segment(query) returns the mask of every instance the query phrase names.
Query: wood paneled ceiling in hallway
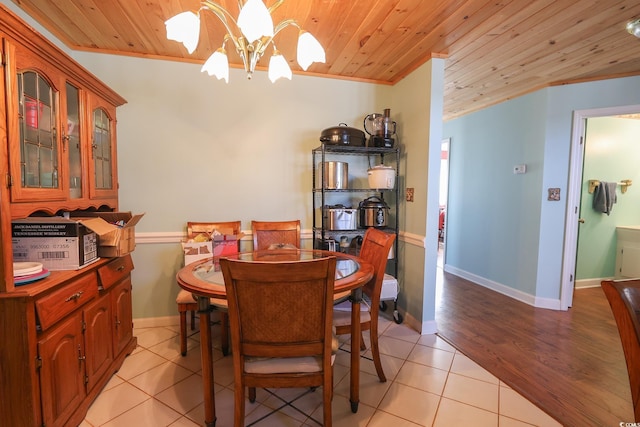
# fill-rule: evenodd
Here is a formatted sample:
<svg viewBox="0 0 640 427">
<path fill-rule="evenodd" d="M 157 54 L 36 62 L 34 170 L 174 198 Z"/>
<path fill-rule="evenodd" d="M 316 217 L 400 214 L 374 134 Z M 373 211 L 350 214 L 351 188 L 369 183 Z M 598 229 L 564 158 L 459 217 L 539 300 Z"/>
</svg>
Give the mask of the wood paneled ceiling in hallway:
<svg viewBox="0 0 640 427">
<path fill-rule="evenodd" d="M 305 0 L 286 0 L 274 13 L 274 23 L 286 18 L 294 18 L 320 41 L 327 53 L 327 64 L 312 64 L 307 74 L 389 84 L 394 84 L 433 57 L 445 58 L 444 119 L 448 120 L 548 86 L 640 74 L 640 41 L 625 30 L 626 22 L 640 18 L 640 0 Z M 12 0 L 71 49 L 76 50 L 203 63 L 210 54 L 223 44 L 224 28 L 212 14 L 206 12 L 199 46 L 192 56 L 188 54 L 182 44 L 167 40 L 164 21 L 180 12 L 199 9 L 199 0 Z M 293 71 L 302 73 L 295 61 L 296 29 L 287 28 L 274 38 L 278 48 L 289 61 Z M 237 17 L 238 2 L 232 0 L 219 0 L 218 2 Z M 242 64 L 237 54 L 228 49 L 230 62 Z M 259 65 L 268 64 L 267 54 Z M 214 79 L 211 84 L 225 84 Z M 265 0 L 268 7 L 275 1 Z"/>
</svg>

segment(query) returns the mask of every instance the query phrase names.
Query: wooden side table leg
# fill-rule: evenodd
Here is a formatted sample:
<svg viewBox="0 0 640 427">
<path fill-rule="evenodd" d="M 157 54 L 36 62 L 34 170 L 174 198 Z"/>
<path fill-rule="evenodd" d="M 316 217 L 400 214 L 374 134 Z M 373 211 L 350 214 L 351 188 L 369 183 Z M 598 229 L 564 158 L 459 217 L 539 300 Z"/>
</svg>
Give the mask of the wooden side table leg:
<svg viewBox="0 0 640 427">
<path fill-rule="evenodd" d="M 211 307 L 210 302 L 208 297 L 202 297 L 198 296 L 198 309 L 200 321 L 200 338 L 203 382 L 204 391 L 205 425 L 208 427 L 215 427 L 216 420 L 215 409 L 214 386 L 213 361 L 213 355 L 211 335 L 211 324 L 210 319 Z"/>
<path fill-rule="evenodd" d="M 358 411 L 359 399 L 359 376 L 360 354 L 361 337 L 360 316 L 360 305 L 362 298 L 362 291 L 359 287 L 358 289 L 353 290 L 350 298 L 352 303 L 351 320 L 351 358 L 350 381 L 350 397 L 351 409 L 354 414 Z"/>
</svg>

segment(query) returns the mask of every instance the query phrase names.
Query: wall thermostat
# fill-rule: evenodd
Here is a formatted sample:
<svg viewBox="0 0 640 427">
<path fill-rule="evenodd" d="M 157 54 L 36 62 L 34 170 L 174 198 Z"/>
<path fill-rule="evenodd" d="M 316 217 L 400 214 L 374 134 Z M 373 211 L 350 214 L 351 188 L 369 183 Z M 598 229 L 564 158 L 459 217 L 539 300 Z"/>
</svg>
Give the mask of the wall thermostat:
<svg viewBox="0 0 640 427">
<path fill-rule="evenodd" d="M 520 164 L 514 166 L 513 171 L 514 174 L 524 174 L 526 171 L 526 164 Z"/>
</svg>

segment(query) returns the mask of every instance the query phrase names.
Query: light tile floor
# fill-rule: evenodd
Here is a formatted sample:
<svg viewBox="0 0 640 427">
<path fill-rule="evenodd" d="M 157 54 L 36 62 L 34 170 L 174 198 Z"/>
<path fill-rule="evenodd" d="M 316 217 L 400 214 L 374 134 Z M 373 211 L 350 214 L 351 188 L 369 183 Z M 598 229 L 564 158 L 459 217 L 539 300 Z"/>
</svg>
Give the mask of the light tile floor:
<svg viewBox="0 0 640 427">
<path fill-rule="evenodd" d="M 337 427 L 369 427 L 462 426 L 466 425 L 510 427 L 523 426 L 561 426 L 556 421 L 436 335 L 420 335 L 406 325 L 397 325 L 384 314 L 380 319 L 381 338 L 379 342 L 383 365 L 388 381 L 384 383 L 379 382 L 368 350 L 364 352 L 361 367 L 360 401 L 358 413 L 351 413 L 349 401 L 349 352 L 339 352 L 334 369 L 333 425 Z M 81 427 L 157 427 L 162 426 L 183 427 L 203 425 L 204 416 L 199 339 L 199 333 L 190 331 L 188 355 L 180 356 L 178 325 L 166 327 L 137 328 L 134 332 L 138 339 L 138 347 L 125 361 L 122 367 L 106 386 L 88 411 Z M 233 391 L 232 358 L 222 356 L 219 347 L 219 326 L 214 325 L 214 368 L 217 427 L 233 426 Z M 285 408 L 253 425 L 264 427 L 317 426 L 317 422 L 290 408 Z M 278 400 L 264 391 L 258 390 L 257 402 L 246 404 L 246 424 L 254 422 L 280 404 Z M 296 401 L 296 406 L 317 420 L 322 420 L 322 394 L 316 390 Z M 275 392 L 285 398 L 305 391 L 284 389 Z M 340 337 L 344 349 L 349 349 L 349 336 Z M 365 343 L 370 343 L 365 332 Z"/>
</svg>

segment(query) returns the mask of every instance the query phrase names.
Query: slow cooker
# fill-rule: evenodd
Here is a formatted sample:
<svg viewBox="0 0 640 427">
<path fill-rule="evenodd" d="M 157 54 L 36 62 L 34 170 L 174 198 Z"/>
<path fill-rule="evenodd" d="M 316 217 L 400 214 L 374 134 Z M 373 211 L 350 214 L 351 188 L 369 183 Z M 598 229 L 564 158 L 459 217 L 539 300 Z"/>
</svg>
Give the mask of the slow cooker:
<svg viewBox="0 0 640 427">
<path fill-rule="evenodd" d="M 359 203 L 359 224 L 361 228 L 374 227 L 386 227 L 388 221 L 389 207 L 379 196 L 372 196 Z"/>
</svg>

